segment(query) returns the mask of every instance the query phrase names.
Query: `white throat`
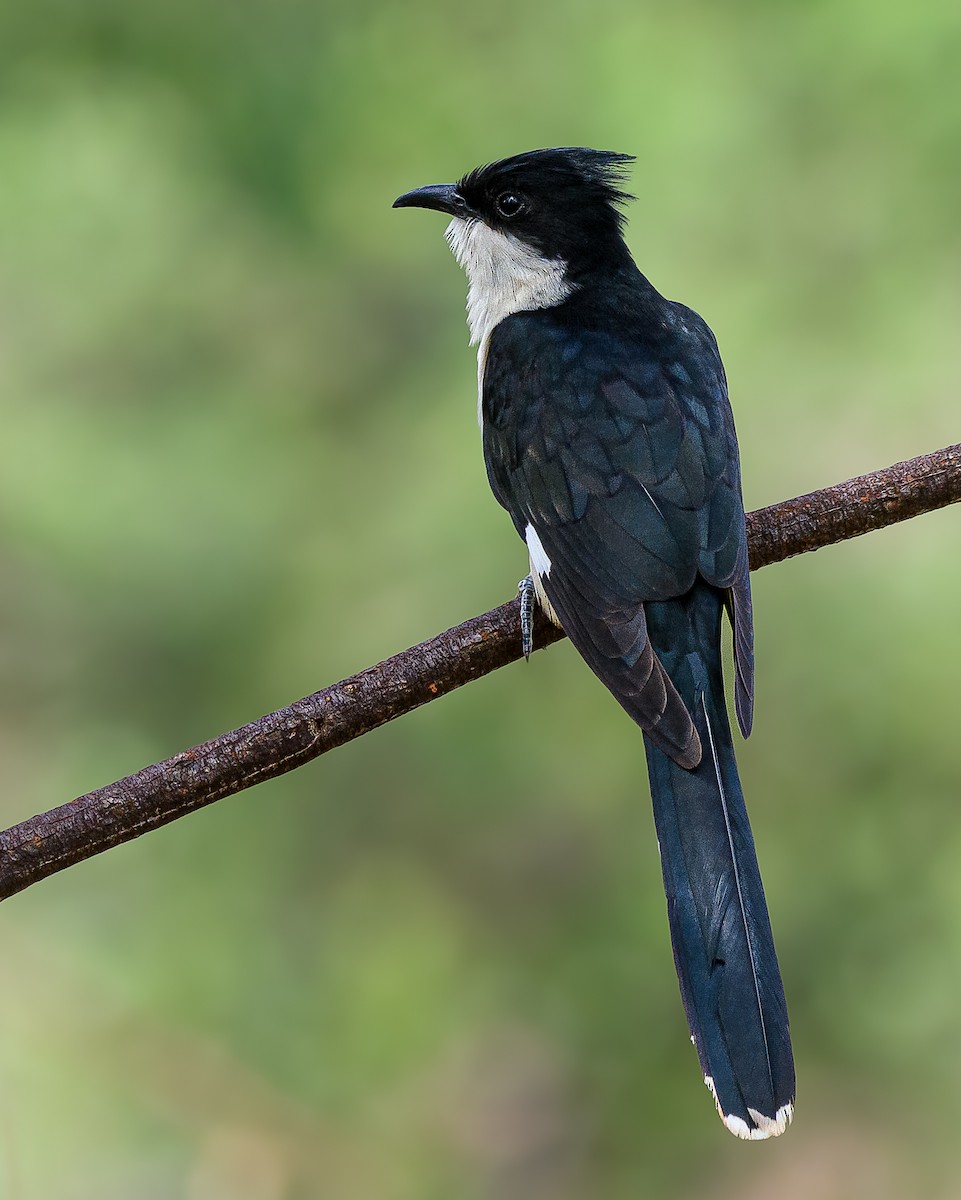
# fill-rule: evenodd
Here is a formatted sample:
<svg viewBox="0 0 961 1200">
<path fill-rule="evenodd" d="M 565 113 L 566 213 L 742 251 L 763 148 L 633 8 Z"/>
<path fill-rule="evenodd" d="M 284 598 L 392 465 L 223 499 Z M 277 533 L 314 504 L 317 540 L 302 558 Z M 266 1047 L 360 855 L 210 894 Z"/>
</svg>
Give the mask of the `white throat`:
<svg viewBox="0 0 961 1200">
<path fill-rule="evenodd" d="M 478 419 L 481 415 L 484 368 L 489 338 L 496 325 L 514 313 L 553 307 L 564 301 L 575 288 L 566 277 L 566 263 L 561 259 L 547 259 L 512 234 L 494 230 L 482 221 L 454 218 L 446 230 L 446 237 L 456 259 L 466 272 L 468 280 L 467 316 L 471 345 L 478 345 Z"/>
<path fill-rule="evenodd" d="M 454 218 L 448 227 L 446 237 L 457 261 L 465 269 L 469 282 L 467 312 L 472 345 L 481 344 L 499 322 L 513 313 L 555 306 L 572 294 L 573 286 L 565 277 L 567 264 L 561 259 L 547 259 L 512 234 L 494 230 L 482 221 Z"/>
</svg>

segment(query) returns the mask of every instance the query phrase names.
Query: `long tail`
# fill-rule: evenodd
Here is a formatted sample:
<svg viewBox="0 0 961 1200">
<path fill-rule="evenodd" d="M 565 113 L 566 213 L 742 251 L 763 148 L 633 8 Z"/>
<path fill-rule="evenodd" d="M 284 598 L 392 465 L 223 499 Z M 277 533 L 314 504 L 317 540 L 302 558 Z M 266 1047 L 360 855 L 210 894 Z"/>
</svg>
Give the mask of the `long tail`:
<svg viewBox="0 0 961 1200">
<path fill-rule="evenodd" d="M 688 706 L 702 742 L 702 761 L 693 769 L 683 769 L 645 739 L 651 787 L 674 954 L 684 1006 L 705 1079 L 727 1128 L 741 1138 L 758 1139 L 781 1134 L 793 1117 L 795 1078 L 786 1005 L 750 826 L 738 775 L 724 697 L 720 657 L 721 595 L 707 584 L 698 584 L 684 599 L 646 605 L 649 632 L 654 648 Z"/>
</svg>

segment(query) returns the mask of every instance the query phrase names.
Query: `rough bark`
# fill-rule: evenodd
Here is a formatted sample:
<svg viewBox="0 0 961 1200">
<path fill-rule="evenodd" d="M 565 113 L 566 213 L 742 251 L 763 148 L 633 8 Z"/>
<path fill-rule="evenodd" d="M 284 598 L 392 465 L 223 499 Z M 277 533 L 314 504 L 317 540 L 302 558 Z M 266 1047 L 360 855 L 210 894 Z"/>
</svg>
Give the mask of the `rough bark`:
<svg viewBox="0 0 961 1200">
<path fill-rule="evenodd" d="M 278 711 L 0 832 L 0 900 L 54 873 L 213 802 L 305 764 L 332 749 L 521 657 L 518 605 L 515 599 Z M 748 514 L 748 532 L 752 570 L 961 501 L 961 444 Z M 538 618 L 534 642 L 539 650 L 564 637 L 560 631 Z"/>
</svg>

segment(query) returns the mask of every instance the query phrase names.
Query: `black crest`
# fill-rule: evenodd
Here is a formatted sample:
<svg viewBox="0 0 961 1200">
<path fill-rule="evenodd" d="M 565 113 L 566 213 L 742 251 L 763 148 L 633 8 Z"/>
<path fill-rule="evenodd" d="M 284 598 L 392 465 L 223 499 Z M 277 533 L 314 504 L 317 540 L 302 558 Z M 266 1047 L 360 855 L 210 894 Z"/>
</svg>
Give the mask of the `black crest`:
<svg viewBox="0 0 961 1200">
<path fill-rule="evenodd" d="M 512 156 L 477 168 L 463 177 L 457 185 L 458 190 L 470 203 L 496 198 L 497 189 L 508 187 L 526 190 L 545 197 L 555 196 L 559 202 L 571 192 L 576 193 L 583 202 L 593 200 L 610 208 L 620 228 L 623 224 L 624 216 L 620 208 L 636 198 L 623 188 L 629 163 L 634 162 L 634 156 L 610 151 L 602 151 L 580 147 L 566 147 L 535 150 Z"/>
<path fill-rule="evenodd" d="M 585 148 L 553 148 L 525 152 L 475 169 L 463 177 L 455 187 L 469 207 L 495 228 L 504 228 L 535 247 L 549 258 L 562 257 L 576 274 L 580 266 L 597 268 L 601 260 L 626 253 L 622 238 L 625 218 L 621 207 L 634 198 L 624 189 L 625 174 L 634 156 Z"/>
</svg>

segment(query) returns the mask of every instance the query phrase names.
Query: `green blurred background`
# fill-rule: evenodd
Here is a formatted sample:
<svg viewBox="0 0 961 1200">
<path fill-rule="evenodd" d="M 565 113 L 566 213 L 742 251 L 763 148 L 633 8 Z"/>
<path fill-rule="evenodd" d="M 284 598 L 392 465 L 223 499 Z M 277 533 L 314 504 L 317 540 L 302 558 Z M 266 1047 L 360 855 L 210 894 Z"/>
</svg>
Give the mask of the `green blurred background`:
<svg viewBox="0 0 961 1200">
<path fill-rule="evenodd" d="M 3 824 L 12 823 L 292 700 L 506 599 L 525 568 L 521 544 L 487 490 L 474 416 L 474 365 L 463 320 L 465 289 L 434 214 L 390 212 L 397 193 L 536 145 L 584 144 L 636 153 L 629 243 L 656 286 L 700 310 L 716 331 L 730 375 L 751 509 L 957 440 L 961 274 L 961 8 L 951 2 L 506 3 L 183 0 L 8 0 L 0 8 L 0 677 Z M 795 1127 L 780 1141 L 746 1147 L 724 1133 L 701 1081 L 677 997 L 639 736 L 566 645 L 509 668 L 305 768 L 55 877 L 5 904 L 0 915 L 0 1195 L 11 1200 L 523 1200 L 648 1197 L 957 1197 L 961 1007 L 960 512 L 948 510 L 756 575 L 759 656 L 757 734 L 740 752 L 792 1015 L 800 1087 Z"/>
</svg>

